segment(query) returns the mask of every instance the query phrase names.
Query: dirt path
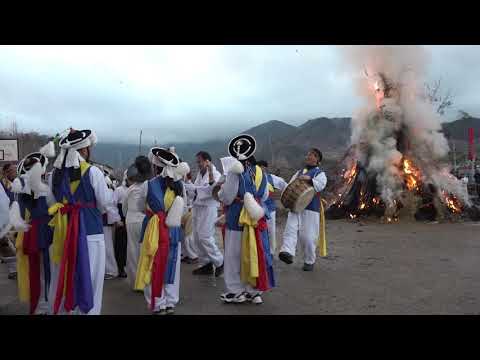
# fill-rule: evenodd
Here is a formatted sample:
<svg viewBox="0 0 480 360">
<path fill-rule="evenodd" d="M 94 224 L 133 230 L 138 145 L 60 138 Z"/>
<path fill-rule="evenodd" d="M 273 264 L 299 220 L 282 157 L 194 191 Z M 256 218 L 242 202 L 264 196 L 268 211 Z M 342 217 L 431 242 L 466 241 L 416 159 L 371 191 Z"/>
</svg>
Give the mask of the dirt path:
<svg viewBox="0 0 480 360">
<path fill-rule="evenodd" d="M 470 223 L 444 224 L 403 223 L 384 225 L 367 221 L 364 225 L 342 221 L 329 221 L 327 226 L 329 247 L 329 257 L 318 260 L 314 273 L 306 273 L 301 270 L 302 261 L 300 252 L 294 264 L 289 266 L 276 260 L 276 272 L 278 287 L 264 296 L 265 304 L 260 306 L 250 305 L 223 305 L 217 298 L 223 290 L 223 278 L 197 277 L 191 275 L 192 265 L 182 265 L 181 302 L 177 308 L 177 314 L 480 314 L 480 240 L 479 236 L 480 224 Z M 142 294 L 130 292 L 123 280 L 110 280 L 105 283 L 103 314 L 148 314 Z M 16 283 L 7 279 L 6 265 L 0 265 L 0 314 L 26 314 L 26 307 L 16 301 Z M 278 228 L 283 231 L 284 218 L 280 218 Z M 281 232 L 277 241 L 281 244 Z"/>
</svg>

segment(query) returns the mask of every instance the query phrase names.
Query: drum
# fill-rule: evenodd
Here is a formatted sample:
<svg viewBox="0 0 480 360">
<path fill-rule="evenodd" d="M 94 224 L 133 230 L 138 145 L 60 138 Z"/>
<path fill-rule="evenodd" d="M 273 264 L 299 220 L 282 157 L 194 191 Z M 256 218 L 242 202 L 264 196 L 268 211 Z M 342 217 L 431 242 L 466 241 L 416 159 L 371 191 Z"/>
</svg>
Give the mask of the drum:
<svg viewBox="0 0 480 360">
<path fill-rule="evenodd" d="M 298 213 L 304 210 L 309 204 L 315 196 L 315 191 L 312 185 L 304 180 L 296 179 L 286 187 L 282 193 L 280 198 L 281 202 L 284 207 L 289 209 L 294 212 Z"/>
<path fill-rule="evenodd" d="M 193 227 L 192 220 L 192 210 L 189 210 L 182 218 L 182 226 L 184 230 L 184 236 L 188 236 L 192 234 Z"/>
</svg>

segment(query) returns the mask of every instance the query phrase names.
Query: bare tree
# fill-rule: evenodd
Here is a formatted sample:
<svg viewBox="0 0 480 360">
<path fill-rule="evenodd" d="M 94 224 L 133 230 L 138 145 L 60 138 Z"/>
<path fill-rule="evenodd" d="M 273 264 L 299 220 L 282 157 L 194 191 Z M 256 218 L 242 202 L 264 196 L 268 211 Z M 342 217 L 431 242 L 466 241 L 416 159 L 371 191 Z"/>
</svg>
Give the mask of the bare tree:
<svg viewBox="0 0 480 360">
<path fill-rule="evenodd" d="M 451 90 L 449 88 L 443 95 L 442 86 L 442 81 L 443 80 L 439 79 L 429 84 L 430 83 L 425 83 L 425 91 L 426 99 L 435 106 L 436 106 L 436 110 L 438 114 L 443 115 L 447 109 L 452 107 L 453 103 L 453 95 Z"/>
<path fill-rule="evenodd" d="M 16 120 L 12 120 L 11 125 L 11 136 L 17 136 L 18 132 L 18 125 Z"/>
</svg>

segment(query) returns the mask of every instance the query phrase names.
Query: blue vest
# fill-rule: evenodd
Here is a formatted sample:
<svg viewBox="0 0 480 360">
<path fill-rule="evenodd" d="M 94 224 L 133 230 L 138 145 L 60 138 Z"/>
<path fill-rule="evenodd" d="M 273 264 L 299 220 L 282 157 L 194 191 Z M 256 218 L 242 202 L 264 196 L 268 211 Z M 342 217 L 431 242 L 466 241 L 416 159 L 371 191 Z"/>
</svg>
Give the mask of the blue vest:
<svg viewBox="0 0 480 360">
<path fill-rule="evenodd" d="M 62 203 L 65 196 L 69 204 L 77 203 L 90 204 L 94 205 L 94 207 L 89 207 L 81 208 L 81 212 L 85 223 L 86 235 L 103 234 L 103 220 L 102 215 L 96 206 L 96 199 L 94 190 L 90 180 L 89 172 L 91 168 L 89 167 L 80 179 L 80 183 L 74 194 L 70 194 L 69 188 L 70 184 L 62 183 L 62 186 L 54 187 L 53 192 L 57 202 Z M 69 173 L 69 179 L 73 172 L 73 168 L 69 168 L 64 170 Z M 60 170 L 54 169 L 55 172 Z"/>
<path fill-rule="evenodd" d="M 169 251 L 167 261 L 167 265 L 164 278 L 166 284 L 172 284 L 174 283 L 176 268 L 176 261 L 178 254 L 178 245 L 184 235 L 181 227 L 169 227 Z M 162 211 L 165 211 L 164 199 L 164 195 L 167 189 L 167 185 L 165 179 L 162 177 L 156 177 L 148 181 L 148 189 L 146 201 L 151 210 L 155 213 Z M 143 242 L 146 227 L 152 215 L 148 214 L 145 217 L 142 225 L 141 238 L 140 242 Z M 183 189 L 183 181 L 176 181 L 173 186 Z"/>
<path fill-rule="evenodd" d="M 276 210 L 276 208 L 275 201 L 269 196 L 267 200 L 266 199 L 265 204 L 269 212 L 275 212 Z M 266 175 L 267 177 L 268 182 L 273 188 L 274 186 L 273 179 L 270 173 Z M 268 191 L 268 188 L 267 189 Z"/>
<path fill-rule="evenodd" d="M 156 213 L 161 211 L 165 211 L 164 198 L 165 191 L 167 190 L 167 185 L 165 179 L 158 176 L 148 181 L 148 188 L 146 200 L 148 205 L 153 212 Z M 170 238 L 171 244 L 177 240 L 181 234 L 181 227 L 176 227 L 174 228 L 170 228 Z M 147 214 L 144 218 L 142 226 L 140 241 L 142 243 L 146 227 L 152 215 Z M 183 182 L 179 180 L 180 181 L 175 182 L 175 186 L 183 187 Z"/>
<path fill-rule="evenodd" d="M 320 212 L 320 198 L 319 194 L 321 193 L 316 193 L 316 194 L 313 199 L 310 203 L 306 208 L 306 210 L 312 210 L 310 211 Z M 302 169 L 297 172 L 297 176 L 303 175 L 307 175 L 311 177 L 312 179 L 324 171 L 319 168 L 320 167 L 316 167 L 309 170 L 304 174 Z"/>
<path fill-rule="evenodd" d="M 257 192 L 254 179 L 251 174 L 255 174 L 255 167 L 250 167 L 245 169 L 243 173 L 239 175 L 239 184 L 238 188 L 237 197 L 227 208 L 226 213 L 226 228 L 230 230 L 238 231 L 242 231 L 243 227 L 239 225 L 239 221 L 240 213 L 243 207 L 243 198 L 246 192 L 250 192 L 256 199 L 261 199 L 267 190 L 267 182 L 265 174 L 262 178 L 262 182 L 258 191 Z M 260 203 L 264 208 L 266 207 L 264 203 Z"/>
</svg>

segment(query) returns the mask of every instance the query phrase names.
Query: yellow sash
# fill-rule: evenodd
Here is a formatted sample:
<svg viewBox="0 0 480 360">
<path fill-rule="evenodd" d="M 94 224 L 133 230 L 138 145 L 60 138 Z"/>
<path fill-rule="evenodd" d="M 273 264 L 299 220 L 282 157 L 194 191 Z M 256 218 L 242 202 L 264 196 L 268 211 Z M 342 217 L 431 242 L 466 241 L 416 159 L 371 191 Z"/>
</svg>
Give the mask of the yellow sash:
<svg viewBox="0 0 480 360">
<path fill-rule="evenodd" d="M 327 255 L 327 245 L 326 234 L 325 215 L 324 206 L 326 205 L 326 201 L 322 198 L 320 198 L 319 221 L 319 233 L 318 244 L 319 252 L 321 257 L 326 257 Z M 309 171 L 305 168 L 302 173 L 305 174 Z"/>
<path fill-rule="evenodd" d="M 326 205 L 326 201 L 322 198 L 320 198 L 320 210 L 319 217 L 320 215 L 319 228 L 319 233 L 318 246 L 320 254 L 320 256 L 325 257 L 327 256 L 327 246 L 326 235 L 325 216 L 324 205 Z"/>
<path fill-rule="evenodd" d="M 134 288 L 136 290 L 143 290 L 147 285 L 151 283 L 151 272 L 155 254 L 158 248 L 159 232 L 159 217 L 155 213 L 150 219 L 147 225 L 141 247 L 137 270 L 136 278 Z M 166 213 L 169 210 L 176 196 L 173 190 L 172 191 L 169 187 L 164 194 L 164 204 Z M 151 210 L 147 205 L 147 209 Z"/>
<path fill-rule="evenodd" d="M 22 231 L 17 233 L 16 243 L 17 269 L 17 276 L 19 299 L 22 302 L 29 302 L 30 298 L 29 266 L 28 256 L 23 253 L 24 232 Z M 29 223 L 30 219 L 30 213 L 27 208 L 25 211 L 25 222 Z"/>
<path fill-rule="evenodd" d="M 249 283 L 253 288 L 256 284 L 256 280 L 259 275 L 258 257 L 255 232 L 255 228 L 258 223 L 252 219 L 244 207 L 243 206 L 240 213 L 239 222 L 240 226 L 243 226 L 241 253 L 241 280 L 245 283 Z M 256 189 L 258 192 L 263 179 L 263 173 L 260 167 L 256 165 L 255 182 Z"/>
</svg>

